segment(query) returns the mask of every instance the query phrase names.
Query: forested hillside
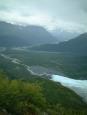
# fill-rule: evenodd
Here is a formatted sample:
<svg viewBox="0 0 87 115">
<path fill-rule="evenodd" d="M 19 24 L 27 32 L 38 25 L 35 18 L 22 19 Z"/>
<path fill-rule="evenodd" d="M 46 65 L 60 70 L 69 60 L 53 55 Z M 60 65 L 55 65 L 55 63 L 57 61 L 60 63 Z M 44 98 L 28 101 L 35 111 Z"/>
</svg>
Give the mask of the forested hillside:
<svg viewBox="0 0 87 115">
<path fill-rule="evenodd" d="M 81 98 L 72 91 L 64 87 L 57 83 L 52 82 L 52 81 L 40 78 L 38 76 L 33 78 L 26 81 L 27 80 L 20 80 L 14 79 L 15 80 L 10 79 L 10 75 L 9 77 L 6 72 L 0 69 L 0 115 L 10 115 L 8 114 L 16 115 L 45 115 L 43 114 L 50 115 L 68 115 L 66 114 L 73 115 L 86 115 L 87 111 L 87 104 L 84 103 Z"/>
</svg>

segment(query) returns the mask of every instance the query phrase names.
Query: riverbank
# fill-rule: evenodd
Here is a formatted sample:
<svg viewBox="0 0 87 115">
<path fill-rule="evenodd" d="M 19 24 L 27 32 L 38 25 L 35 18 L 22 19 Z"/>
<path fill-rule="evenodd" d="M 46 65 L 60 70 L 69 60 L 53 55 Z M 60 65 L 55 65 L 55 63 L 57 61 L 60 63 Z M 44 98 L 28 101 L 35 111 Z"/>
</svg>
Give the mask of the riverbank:
<svg viewBox="0 0 87 115">
<path fill-rule="evenodd" d="M 63 76 L 57 75 L 52 75 L 51 79 L 52 81 L 61 83 L 62 85 L 72 90 L 78 94 L 78 95 L 82 97 L 85 102 L 87 102 L 87 80 L 77 80 L 69 78 Z"/>
</svg>

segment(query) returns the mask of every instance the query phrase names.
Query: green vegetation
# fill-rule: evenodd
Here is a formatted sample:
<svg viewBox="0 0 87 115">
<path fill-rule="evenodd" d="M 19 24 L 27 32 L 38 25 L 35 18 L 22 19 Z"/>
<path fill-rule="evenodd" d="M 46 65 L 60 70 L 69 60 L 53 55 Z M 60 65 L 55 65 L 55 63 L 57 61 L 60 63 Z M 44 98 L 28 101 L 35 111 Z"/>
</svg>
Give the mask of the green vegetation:
<svg viewBox="0 0 87 115">
<path fill-rule="evenodd" d="M 40 111 L 40 114 L 42 110 L 42 113 L 46 104 L 46 101 L 44 97 L 43 96 L 41 87 L 38 84 L 34 83 L 36 84 L 30 83 L 31 84 L 27 83 L 23 82 L 24 81 L 14 80 L 9 80 L 5 78 L 3 80 L 2 75 L 1 73 L 0 76 L 0 110 L 1 110 L 5 109 L 7 112 L 12 114 L 13 115 L 25 115 L 29 114 L 31 115 L 35 114 L 36 115 L 36 112 L 38 115 Z"/>
<path fill-rule="evenodd" d="M 6 73 L 1 70 L 0 71 L 0 115 L 6 115 L 10 114 L 15 115 L 45 115 L 43 114 L 50 115 L 68 115 L 66 114 L 73 115 L 86 115 L 87 111 L 87 109 L 86 111 L 87 106 L 82 100 L 80 97 L 70 90 L 64 87 L 59 84 L 57 84 L 51 81 L 39 78 L 34 78 L 27 81 L 25 80 L 12 80 L 7 77 Z"/>
</svg>

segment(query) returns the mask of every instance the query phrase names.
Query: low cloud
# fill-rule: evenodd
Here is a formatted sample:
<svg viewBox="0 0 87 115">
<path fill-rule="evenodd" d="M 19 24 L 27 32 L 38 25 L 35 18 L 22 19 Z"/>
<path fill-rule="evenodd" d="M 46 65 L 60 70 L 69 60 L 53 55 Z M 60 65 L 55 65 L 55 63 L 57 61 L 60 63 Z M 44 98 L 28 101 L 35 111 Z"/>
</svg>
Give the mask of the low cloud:
<svg viewBox="0 0 87 115">
<path fill-rule="evenodd" d="M 32 24 L 41 25 L 49 29 L 61 28 L 72 31 L 87 32 L 87 0 L 50 0 L 37 0 L 39 1 L 34 0 L 30 1 L 31 0 L 2 0 L 4 1 L 0 1 L 0 20 L 3 21 L 7 21 L 12 23 L 21 24 Z"/>
</svg>

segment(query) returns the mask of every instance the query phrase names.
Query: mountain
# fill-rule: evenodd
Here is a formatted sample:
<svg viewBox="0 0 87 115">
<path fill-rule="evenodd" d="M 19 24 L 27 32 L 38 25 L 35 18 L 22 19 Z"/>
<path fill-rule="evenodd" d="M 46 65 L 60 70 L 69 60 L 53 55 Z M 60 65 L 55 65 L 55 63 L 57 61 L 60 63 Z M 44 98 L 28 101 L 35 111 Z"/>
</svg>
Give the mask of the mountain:
<svg viewBox="0 0 87 115">
<path fill-rule="evenodd" d="M 77 37 L 65 42 L 62 42 L 58 44 L 49 44 L 43 45 L 36 47 L 35 47 L 32 49 L 39 50 L 47 51 L 58 52 L 68 52 L 76 54 L 87 54 L 87 33 L 84 33 L 82 34 Z"/>
<path fill-rule="evenodd" d="M 56 38 L 51 35 L 47 30 L 40 26 L 36 26 L 32 25 L 24 27 L 25 26 L 20 26 L 11 24 L 4 22 L 0 22 L 0 46 L 22 46 L 35 45 L 40 44 L 53 43 L 57 41 Z"/>
<path fill-rule="evenodd" d="M 80 34 L 77 32 L 73 32 L 61 29 L 62 28 L 58 28 L 53 30 L 52 29 L 51 34 L 56 37 L 59 41 L 60 42 L 67 41 L 78 36 Z"/>
</svg>

